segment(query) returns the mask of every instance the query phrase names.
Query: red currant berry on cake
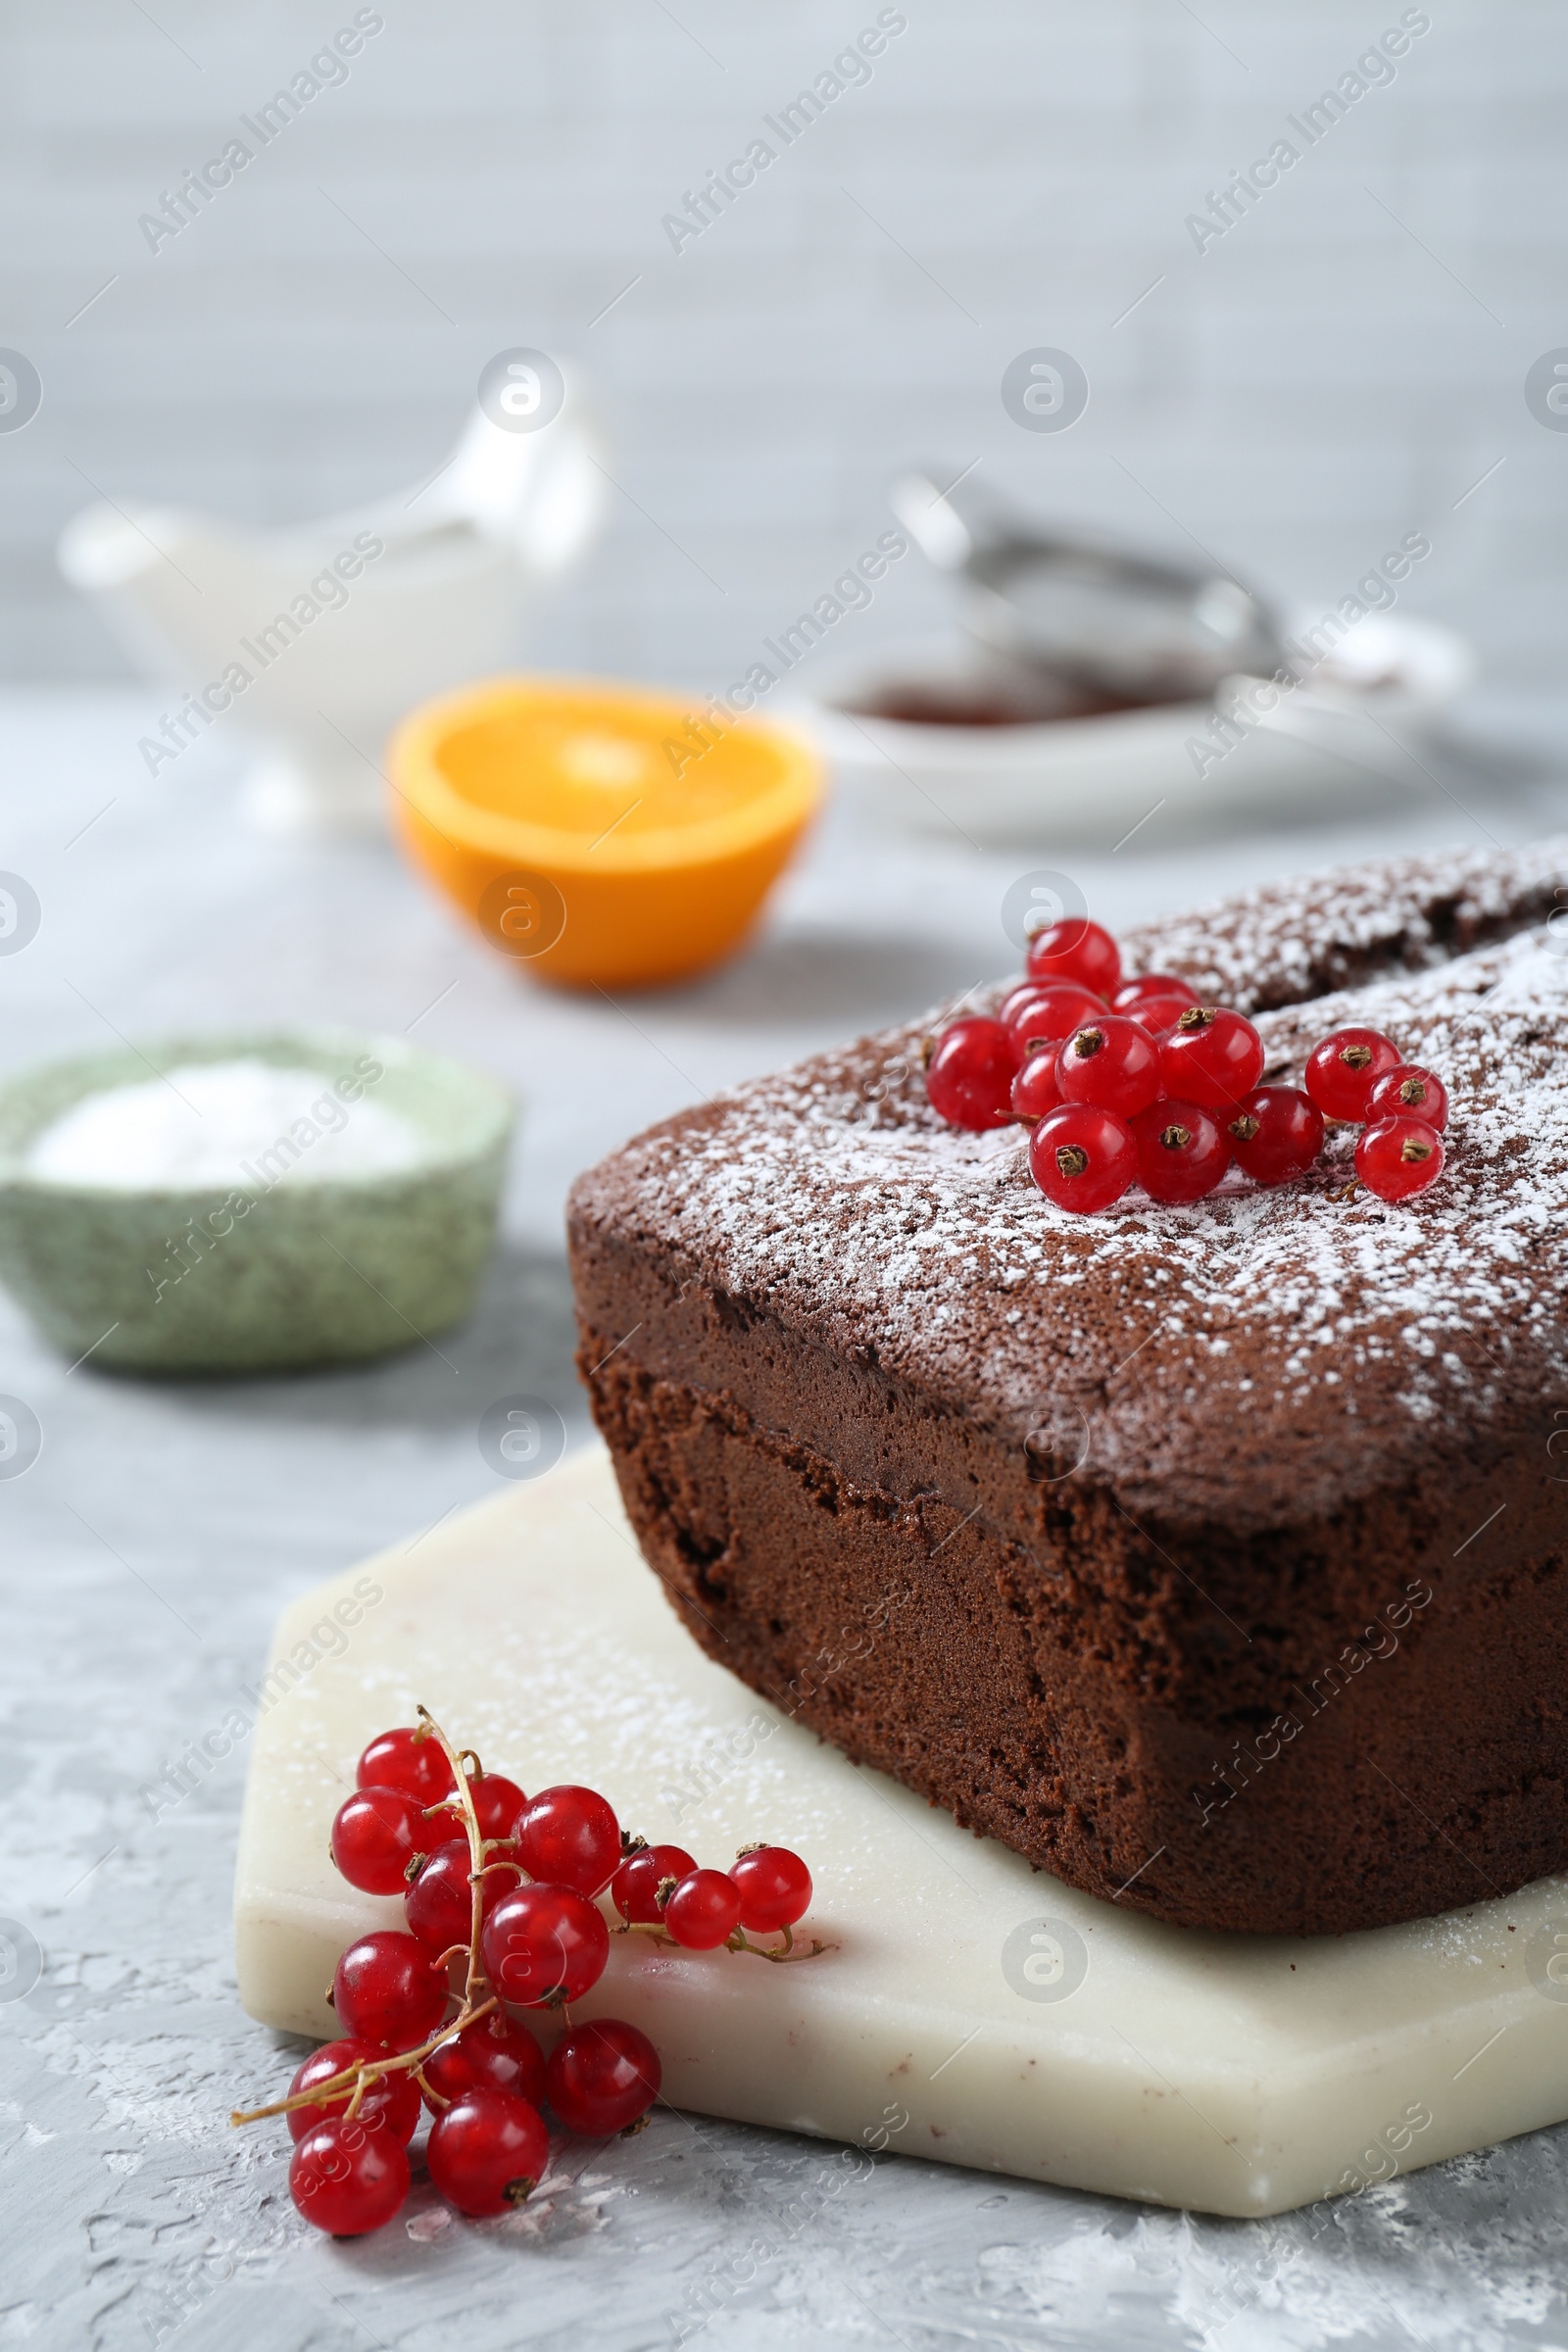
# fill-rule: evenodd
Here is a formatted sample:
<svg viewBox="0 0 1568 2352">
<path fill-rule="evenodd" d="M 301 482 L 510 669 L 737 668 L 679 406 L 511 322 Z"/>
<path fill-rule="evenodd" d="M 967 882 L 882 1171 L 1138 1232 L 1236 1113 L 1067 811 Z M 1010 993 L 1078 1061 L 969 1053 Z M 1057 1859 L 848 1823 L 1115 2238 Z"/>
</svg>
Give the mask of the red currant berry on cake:
<svg viewBox="0 0 1568 2352">
<path fill-rule="evenodd" d="M 445 1833 L 425 1819 L 421 1803 L 399 1789 L 372 1787 L 357 1790 L 339 1809 L 332 1824 L 330 1850 L 334 1864 L 349 1884 L 362 1890 L 378 1894 L 402 1892 L 409 1865 L 416 1854 L 429 1851 Z"/>
<path fill-rule="evenodd" d="M 437 1740 L 404 1728 L 382 1733 L 368 1743 L 358 1760 L 356 1776 L 358 1787 L 386 1787 L 398 1788 L 426 1806 L 433 1805 L 454 1788 L 453 1770 Z"/>
<path fill-rule="evenodd" d="M 572 2029 L 554 2049 L 548 2065 L 548 2097 L 564 2129 L 584 2136 L 608 2136 L 633 2126 L 655 2102 L 662 2083 L 662 2065 L 653 2043 L 640 2030 L 619 2020 L 601 2020 Z"/>
<path fill-rule="evenodd" d="M 1215 1117 L 1196 1103 L 1162 1099 L 1138 1113 L 1130 1122 L 1137 1149 L 1138 1179 L 1153 1200 L 1176 1204 L 1194 1202 L 1213 1190 L 1227 1170 L 1230 1157 L 1230 1143 Z"/>
<path fill-rule="evenodd" d="M 1057 1034 L 1066 1034 L 1085 1019 L 1108 1008 L 1106 1002 L 1094 991 L 1073 981 L 1026 978 L 1015 986 L 1004 1002 L 998 1016 L 1005 1027 L 1015 1026 L 1030 1005 L 1039 1005 L 1049 1009 L 1060 1008 L 1068 1016 Z"/>
<path fill-rule="evenodd" d="M 1387 1117 L 1414 1117 L 1442 1133 L 1447 1123 L 1448 1102 L 1446 1086 L 1435 1074 L 1421 1066 L 1400 1063 L 1378 1078 L 1369 1093 L 1365 1116 L 1369 1121 Z"/>
<path fill-rule="evenodd" d="M 549 2155 L 548 2133 L 532 2103 L 506 2091 L 480 2086 L 465 2093 L 439 2115 L 430 2130 L 425 2157 L 432 2183 L 455 2209 L 472 2218 L 491 2217 L 522 2204 L 544 2175 Z"/>
<path fill-rule="evenodd" d="M 409 1930 L 433 1955 L 469 1942 L 471 1929 L 471 1853 L 466 1838 L 443 1842 L 421 1865 L 405 1889 L 405 1909 Z M 482 1882 L 483 1914 L 487 1917 L 500 1899 L 519 1883 L 516 1875 L 498 1868 Z M 490 1858 L 498 1863 L 505 1858 L 497 1855 Z"/>
<path fill-rule="evenodd" d="M 1111 1204 L 1125 1193 L 1137 1174 L 1137 1147 L 1128 1124 L 1113 1113 L 1090 1105 L 1066 1104 L 1043 1118 L 1032 1131 L 1029 1148 L 1030 1168 L 1037 1186 L 1056 1206 L 1089 1214 Z"/>
<path fill-rule="evenodd" d="M 376 1931 L 353 1942 L 339 1958 L 333 1982 L 332 2002 L 338 2021 L 350 2035 L 406 2049 L 432 2034 L 445 2016 L 450 1996 L 445 1973 L 433 1969 L 430 1952 L 414 1936 L 395 1931 Z"/>
<path fill-rule="evenodd" d="M 1105 1005 L 1090 991 L 1070 983 L 1027 983 L 1007 998 L 1000 1016 L 1011 1036 L 1021 1058 L 1028 1054 L 1033 1044 L 1043 1040 L 1057 1042 L 1105 1011 Z"/>
<path fill-rule="evenodd" d="M 644 1846 L 627 1857 L 615 1872 L 610 1887 L 612 1901 L 623 1920 L 648 1925 L 658 1924 L 662 1916 L 657 1900 L 657 1888 L 666 1879 L 678 1883 L 696 1868 L 694 1857 L 674 1844 Z"/>
<path fill-rule="evenodd" d="M 1185 982 L 1171 974 L 1153 973 L 1124 983 L 1112 1000 L 1111 1009 L 1117 1013 L 1137 1020 L 1153 1035 L 1158 1035 L 1171 1026 L 1182 1010 L 1199 1003 L 1198 994 Z"/>
<path fill-rule="evenodd" d="M 406 2143 L 419 2121 L 420 2097 L 411 2070 L 402 2070 L 372 2079 L 364 2091 L 356 2114 L 368 2131 L 383 2127 Z M 322 2044 L 302 2063 L 289 2085 L 289 2096 L 308 2090 L 356 2064 L 376 2062 L 389 2055 L 382 2046 L 358 2038 L 345 2038 Z M 291 2137 L 297 2141 L 328 2116 L 344 2112 L 352 2091 L 346 2088 L 331 2097 L 287 2112 L 286 2119 Z"/>
<path fill-rule="evenodd" d="M 1190 1008 L 1191 999 L 1170 997 L 1146 999 L 1127 1016 L 1138 1020 L 1155 1039 L 1162 1039 L 1176 1023 L 1182 1012 Z"/>
<path fill-rule="evenodd" d="M 1107 1002 L 1121 983 L 1121 956 L 1114 938 L 1103 927 L 1084 917 L 1069 917 L 1033 934 L 1027 951 L 1026 971 L 1031 978 L 1075 981 Z"/>
<path fill-rule="evenodd" d="M 1153 1102 L 1162 1093 L 1160 1050 L 1142 1024 L 1124 1015 L 1102 1014 L 1093 1023 L 1080 1028 L 1060 1046 L 1056 1063 L 1056 1082 L 1064 1102 L 1095 1105 L 1128 1119 Z"/>
<path fill-rule="evenodd" d="M 420 2069 L 437 2099 L 455 2100 L 473 2088 L 495 2088 L 521 2097 L 537 2108 L 545 2098 L 545 2059 L 537 2041 L 525 2026 L 495 2011 L 467 2026 L 429 2055 Z"/>
<path fill-rule="evenodd" d="M 927 1096 L 934 1109 L 948 1123 L 976 1133 L 1012 1122 L 1009 1099 L 1012 1077 L 1018 1065 L 1019 1052 L 1003 1023 L 985 1016 L 967 1016 L 955 1022 L 937 1036 L 926 1069 Z"/>
<path fill-rule="evenodd" d="M 597 1791 L 564 1784 L 545 1789 L 529 1800 L 516 1820 L 514 1833 L 518 1858 L 533 1879 L 570 1887 L 587 1896 L 597 1895 L 609 1883 L 621 1857 L 619 1827 L 612 1807 Z"/>
<path fill-rule="evenodd" d="M 1358 1140 L 1355 1152 L 1355 1172 L 1368 1189 L 1388 1201 L 1398 1202 L 1428 1188 L 1442 1172 L 1446 1158 L 1441 1135 L 1423 1121 L 1408 1117 L 1389 1116 L 1366 1126 Z"/>
<path fill-rule="evenodd" d="M 740 1854 L 728 1874 L 741 1894 L 740 1925 L 751 1934 L 773 1933 L 794 1925 L 804 1916 L 811 1901 L 812 1886 L 810 1874 L 803 1860 L 791 1850 L 775 1846 L 760 1846 Z"/>
<path fill-rule="evenodd" d="M 1233 1009 L 1198 1006 L 1186 1006 L 1159 1042 L 1164 1092 L 1172 1098 L 1193 1102 L 1207 1109 L 1229 1111 L 1257 1085 L 1265 1061 L 1262 1041 L 1252 1024 Z"/>
<path fill-rule="evenodd" d="M 1274 1186 L 1302 1174 L 1317 1160 L 1324 1139 L 1323 1115 L 1305 1094 L 1294 1088 L 1261 1087 L 1245 1096 L 1225 1124 L 1233 1157 L 1246 1174 L 1259 1185 Z"/>
<path fill-rule="evenodd" d="M 1352 1122 L 1367 1118 L 1369 1094 L 1380 1077 L 1402 1064 L 1397 1048 L 1386 1036 L 1369 1028 L 1349 1027 L 1331 1034 L 1314 1049 L 1306 1063 L 1304 1083 L 1307 1094 L 1327 1118 Z"/>
<path fill-rule="evenodd" d="M 1014 1118 L 1032 1123 L 1059 1104 L 1061 1100 L 1056 1073 L 1059 1046 L 1054 1042 L 1042 1044 L 1031 1054 L 1013 1079 L 1010 1100 Z"/>
<path fill-rule="evenodd" d="M 503 1897 L 484 1925 L 481 1947 L 485 1970 L 499 1995 L 521 2006 L 542 2006 L 554 2000 L 577 2001 L 600 1979 L 609 1955 L 609 1929 L 594 1902 L 571 1888 L 556 1885 L 535 1885 L 517 1889 Z"/>
<path fill-rule="evenodd" d="M 727 1874 L 710 1869 L 697 1869 L 686 1876 L 674 1889 L 662 1913 L 662 1924 L 676 1942 L 687 1948 L 703 1950 L 718 1947 L 733 1933 L 740 1919 L 741 1892 Z"/>
<path fill-rule="evenodd" d="M 344 2237 L 369 2232 L 391 2220 L 404 2204 L 410 2187 L 411 2168 L 406 2146 L 392 2132 L 368 2130 L 360 2120 L 335 2115 L 314 2125 L 296 2145 L 289 2169 L 289 2188 L 296 2207 L 308 2222 L 333 2236 Z"/>
</svg>

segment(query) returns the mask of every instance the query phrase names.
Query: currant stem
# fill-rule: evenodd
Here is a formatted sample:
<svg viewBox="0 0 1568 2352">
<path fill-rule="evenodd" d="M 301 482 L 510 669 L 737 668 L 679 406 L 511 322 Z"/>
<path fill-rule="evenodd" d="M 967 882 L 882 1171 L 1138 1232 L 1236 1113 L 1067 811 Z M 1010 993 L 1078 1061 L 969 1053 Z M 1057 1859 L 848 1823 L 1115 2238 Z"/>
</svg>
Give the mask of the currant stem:
<svg viewBox="0 0 1568 2352">
<path fill-rule="evenodd" d="M 738 1952 L 746 1952 L 777 1964 L 809 1959 L 838 1947 L 814 1938 L 808 1948 L 795 1949 L 792 1930 L 786 1926 L 783 1932 L 785 1941 L 780 1948 L 770 1948 L 752 1942 L 743 1930 L 737 1929 L 726 1941 L 726 1948 Z"/>
<path fill-rule="evenodd" d="M 777 1963 L 805 1960 L 837 1948 L 836 1944 L 813 1938 L 808 1948 L 795 1948 L 793 1930 L 787 1926 L 782 1932 L 784 1940 L 779 1948 L 773 1949 L 752 1942 L 741 1929 L 737 1929 L 725 1940 L 723 1948 L 739 1953 L 744 1952 Z M 641 1933 L 649 1935 L 678 1949 L 687 1949 L 661 1925 L 642 1922 L 626 1922 L 615 1933 Z"/>
<path fill-rule="evenodd" d="M 474 1751 L 458 1751 L 422 1703 L 415 1709 L 421 1725 L 439 1743 L 453 1769 L 455 1785 L 462 1803 L 469 1844 L 471 1900 L 469 1948 L 464 1999 L 465 2009 L 472 2006 L 477 1990 L 485 1984 L 481 1964 L 481 1938 L 483 1923 L 483 1893 L 482 1875 L 485 1865 L 485 1846 L 463 1755 L 473 1754 L 476 1767 L 479 1761 Z"/>
<path fill-rule="evenodd" d="M 322 2104 L 352 2085 L 357 2088 L 394 2071 L 417 2070 L 431 2053 L 468 2025 L 499 2007 L 496 1995 L 471 2006 L 466 2003 L 461 2012 L 421 2045 L 382 2060 L 358 2062 L 305 2090 L 253 2110 L 231 2112 L 230 2125 L 241 2126 L 307 2106 Z"/>
<path fill-rule="evenodd" d="M 322 2104 L 333 2092 L 353 2086 L 348 2113 L 354 2115 L 368 2083 L 382 2074 L 418 2067 L 432 2051 L 473 2020 L 499 2007 L 497 1996 L 477 1997 L 488 1989 L 481 1963 L 481 1944 L 486 1842 L 482 1836 L 463 1756 L 472 1755 L 476 1768 L 481 1769 L 475 1750 L 457 1751 L 423 1704 L 415 1709 L 419 1720 L 414 1736 L 416 1740 L 435 1739 L 450 1763 L 469 1843 L 471 1903 L 466 1980 L 459 2015 L 416 2049 L 380 2061 L 359 2063 L 304 2092 L 255 2110 L 231 2112 L 230 2123 L 237 2126 L 308 2105 Z M 459 1944 L 442 1955 L 438 1967 L 464 1948 Z"/>
</svg>

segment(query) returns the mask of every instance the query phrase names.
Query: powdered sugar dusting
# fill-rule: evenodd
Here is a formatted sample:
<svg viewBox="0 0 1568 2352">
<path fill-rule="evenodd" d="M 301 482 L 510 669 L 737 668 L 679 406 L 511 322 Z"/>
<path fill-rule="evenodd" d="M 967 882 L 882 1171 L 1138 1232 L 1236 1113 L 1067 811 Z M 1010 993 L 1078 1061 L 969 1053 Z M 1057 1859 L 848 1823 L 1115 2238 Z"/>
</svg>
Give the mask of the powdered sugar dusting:
<svg viewBox="0 0 1568 2352">
<path fill-rule="evenodd" d="M 1164 1515 L 1272 1524 L 1326 1509 L 1411 1467 L 1439 1425 L 1506 1427 L 1522 1396 L 1537 1401 L 1565 1366 L 1560 1256 L 1568 1201 L 1568 1097 L 1560 1047 L 1568 1005 L 1568 958 L 1544 929 L 1418 970 L 1259 1016 L 1271 1080 L 1296 1081 L 1313 1043 L 1350 1018 L 1381 1028 L 1449 1084 L 1449 1163 L 1437 1185 L 1405 1206 L 1337 1197 L 1349 1174 L 1354 1132 L 1333 1135 L 1324 1162 L 1300 1183 L 1263 1191 L 1233 1172 L 1219 1192 L 1190 1208 L 1156 1205 L 1136 1190 L 1096 1218 L 1057 1211 L 1034 1188 L 1017 1129 L 975 1138 L 945 1128 L 925 1102 L 917 1023 L 761 1080 L 638 1140 L 602 1172 L 686 1270 L 757 1301 L 800 1334 L 916 1385 L 934 1403 L 1021 1441 L 1053 1400 L 1069 1399 L 1090 1425 L 1090 1473 L 1137 1509 L 1145 1498 Z M 1419 897 L 1439 874 L 1500 929 L 1509 891 L 1529 898 L 1556 861 L 1544 850 L 1493 885 L 1472 860 L 1425 861 Z"/>
<path fill-rule="evenodd" d="M 1435 856 L 1308 875 L 1235 896 L 1176 920 L 1130 933 L 1124 943 L 1128 970 L 1174 968 L 1205 997 L 1250 1011 L 1307 1001 L 1392 970 L 1419 971 L 1568 906 L 1568 836 L 1559 836 L 1513 852 L 1455 850 Z"/>
</svg>

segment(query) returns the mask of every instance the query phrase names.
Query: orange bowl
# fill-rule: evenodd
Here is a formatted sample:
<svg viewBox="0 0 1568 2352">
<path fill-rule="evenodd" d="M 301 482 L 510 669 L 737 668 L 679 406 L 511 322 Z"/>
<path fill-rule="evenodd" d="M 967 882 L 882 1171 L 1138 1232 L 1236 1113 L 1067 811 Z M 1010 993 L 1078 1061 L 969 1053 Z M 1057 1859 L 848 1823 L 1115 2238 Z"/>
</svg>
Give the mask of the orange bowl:
<svg viewBox="0 0 1568 2352">
<path fill-rule="evenodd" d="M 823 796 L 822 764 L 806 743 L 773 723 L 703 712 L 666 695 L 613 683 L 515 677 L 467 686 L 417 708 L 398 728 L 388 749 L 396 826 L 416 861 L 499 951 L 549 980 L 569 985 L 648 986 L 700 972 L 740 947 Z"/>
</svg>

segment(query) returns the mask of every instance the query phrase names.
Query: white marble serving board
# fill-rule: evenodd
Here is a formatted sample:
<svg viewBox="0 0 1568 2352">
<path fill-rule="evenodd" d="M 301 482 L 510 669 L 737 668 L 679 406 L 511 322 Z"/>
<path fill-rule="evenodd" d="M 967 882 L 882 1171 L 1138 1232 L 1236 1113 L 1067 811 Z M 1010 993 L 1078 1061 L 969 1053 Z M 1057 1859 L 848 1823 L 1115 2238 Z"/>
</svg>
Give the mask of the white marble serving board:
<svg viewBox="0 0 1568 2352">
<path fill-rule="evenodd" d="M 673 2107 L 1173 2206 L 1243 2217 L 1277 2213 L 1568 2117 L 1568 1880 L 1411 1926 L 1336 1938 L 1257 1938 L 1170 1929 L 1070 1889 L 826 1745 L 735 1681 L 689 1641 L 629 1534 L 607 1457 L 598 1446 L 307 1594 L 281 1620 L 251 1758 L 235 1899 L 236 1962 L 244 2006 L 267 2025 L 325 2036 L 335 2029 L 323 1993 L 341 1946 L 368 1926 L 402 1924 L 401 1903 L 349 1889 L 328 1860 L 328 1827 L 366 1739 L 427 1704 L 454 1737 L 529 1788 L 575 1780 L 602 1788 L 625 1825 L 721 1867 L 752 1838 L 786 1841 L 806 1855 L 817 1886 L 808 1927 L 836 1948 L 789 1968 L 728 1953 L 682 1954 L 638 1936 L 613 1939 L 606 1977 L 577 2014 L 621 2014 L 653 2034 Z"/>
</svg>

